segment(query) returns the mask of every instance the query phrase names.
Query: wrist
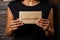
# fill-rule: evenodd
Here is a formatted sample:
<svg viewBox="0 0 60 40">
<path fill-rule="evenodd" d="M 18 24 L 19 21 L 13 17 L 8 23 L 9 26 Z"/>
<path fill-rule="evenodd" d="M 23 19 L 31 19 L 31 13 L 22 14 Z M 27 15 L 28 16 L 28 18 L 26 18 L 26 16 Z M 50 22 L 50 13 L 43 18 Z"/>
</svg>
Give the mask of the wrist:
<svg viewBox="0 0 60 40">
<path fill-rule="evenodd" d="M 14 31 L 12 30 L 14 29 L 10 28 L 10 32 Z"/>
<path fill-rule="evenodd" d="M 49 25 L 48 27 L 43 30 L 48 31 L 50 29 Z"/>
</svg>

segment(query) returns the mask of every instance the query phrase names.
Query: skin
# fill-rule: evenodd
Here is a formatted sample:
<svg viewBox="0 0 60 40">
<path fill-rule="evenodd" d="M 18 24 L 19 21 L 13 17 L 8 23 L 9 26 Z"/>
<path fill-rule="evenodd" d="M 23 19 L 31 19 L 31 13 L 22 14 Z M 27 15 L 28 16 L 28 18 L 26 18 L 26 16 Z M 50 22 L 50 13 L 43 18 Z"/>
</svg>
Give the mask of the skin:
<svg viewBox="0 0 60 40">
<path fill-rule="evenodd" d="M 15 20 L 13 20 L 14 19 L 14 16 L 12 15 L 12 13 L 9 7 L 7 8 L 7 22 L 6 22 L 6 30 L 5 30 L 5 33 L 8 36 L 12 35 L 12 31 L 18 29 L 19 26 L 23 26 L 24 24 L 23 21 L 20 21 L 19 17 L 18 19 Z M 46 32 L 46 35 L 54 34 L 54 28 L 53 28 L 53 10 L 51 9 L 48 19 L 43 19 L 43 18 L 42 19 L 39 19 L 36 21 L 36 25 L 42 27 L 43 29 Z M 24 2 L 21 2 L 24 3 L 25 5 L 32 6 L 36 5 L 38 2 L 36 2 L 36 0 L 34 0 L 34 2 L 32 0 L 24 0 Z M 35 2 L 35 3 L 34 2 Z M 47 29 L 47 30 L 46 30 Z"/>
</svg>

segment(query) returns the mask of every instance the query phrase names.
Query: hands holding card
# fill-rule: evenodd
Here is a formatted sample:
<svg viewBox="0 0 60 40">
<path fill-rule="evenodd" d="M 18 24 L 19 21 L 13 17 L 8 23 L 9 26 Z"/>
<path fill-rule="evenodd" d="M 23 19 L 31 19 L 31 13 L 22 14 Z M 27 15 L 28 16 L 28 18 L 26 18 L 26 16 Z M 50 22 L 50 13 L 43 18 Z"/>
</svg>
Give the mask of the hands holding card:
<svg viewBox="0 0 60 40">
<path fill-rule="evenodd" d="M 19 19 L 13 20 L 11 22 L 11 26 L 12 30 L 15 30 L 19 28 L 19 27 L 24 25 L 25 24 L 36 24 L 38 26 L 43 28 L 44 30 L 48 28 L 49 26 L 49 20 L 48 19 L 44 19 L 43 20 L 41 11 L 27 11 L 29 12 L 23 11 L 25 12 L 20 12 L 19 15 Z"/>
<path fill-rule="evenodd" d="M 43 28 L 43 30 L 46 30 L 49 26 L 49 20 L 47 19 L 38 19 L 35 24 L 38 26 Z M 11 23 L 11 30 L 15 30 L 19 28 L 19 27 L 24 25 L 24 22 L 19 19 L 15 19 L 17 20 L 12 20 Z"/>
</svg>

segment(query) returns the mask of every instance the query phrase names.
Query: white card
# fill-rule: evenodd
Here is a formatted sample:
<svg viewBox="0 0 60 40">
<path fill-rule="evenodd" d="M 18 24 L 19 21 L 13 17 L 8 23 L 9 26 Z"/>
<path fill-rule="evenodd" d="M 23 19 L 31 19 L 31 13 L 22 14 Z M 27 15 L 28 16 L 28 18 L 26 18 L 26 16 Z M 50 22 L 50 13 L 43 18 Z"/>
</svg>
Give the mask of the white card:
<svg viewBox="0 0 60 40">
<path fill-rule="evenodd" d="M 38 19 L 41 18 L 42 18 L 42 11 L 19 11 L 19 19 L 25 23 L 23 24 L 35 24 Z"/>
</svg>

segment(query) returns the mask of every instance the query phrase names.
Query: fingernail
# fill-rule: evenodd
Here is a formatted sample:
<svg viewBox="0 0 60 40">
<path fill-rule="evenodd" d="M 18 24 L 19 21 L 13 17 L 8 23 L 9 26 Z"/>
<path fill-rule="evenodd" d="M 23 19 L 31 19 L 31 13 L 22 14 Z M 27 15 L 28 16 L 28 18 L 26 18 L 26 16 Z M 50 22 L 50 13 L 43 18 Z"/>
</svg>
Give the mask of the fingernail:
<svg viewBox="0 0 60 40">
<path fill-rule="evenodd" d="M 40 20 L 42 19 L 37 19 Z"/>
<path fill-rule="evenodd" d="M 20 24 L 23 25 L 25 24 Z"/>
<path fill-rule="evenodd" d="M 20 21 L 18 19 L 15 21 Z"/>
</svg>

